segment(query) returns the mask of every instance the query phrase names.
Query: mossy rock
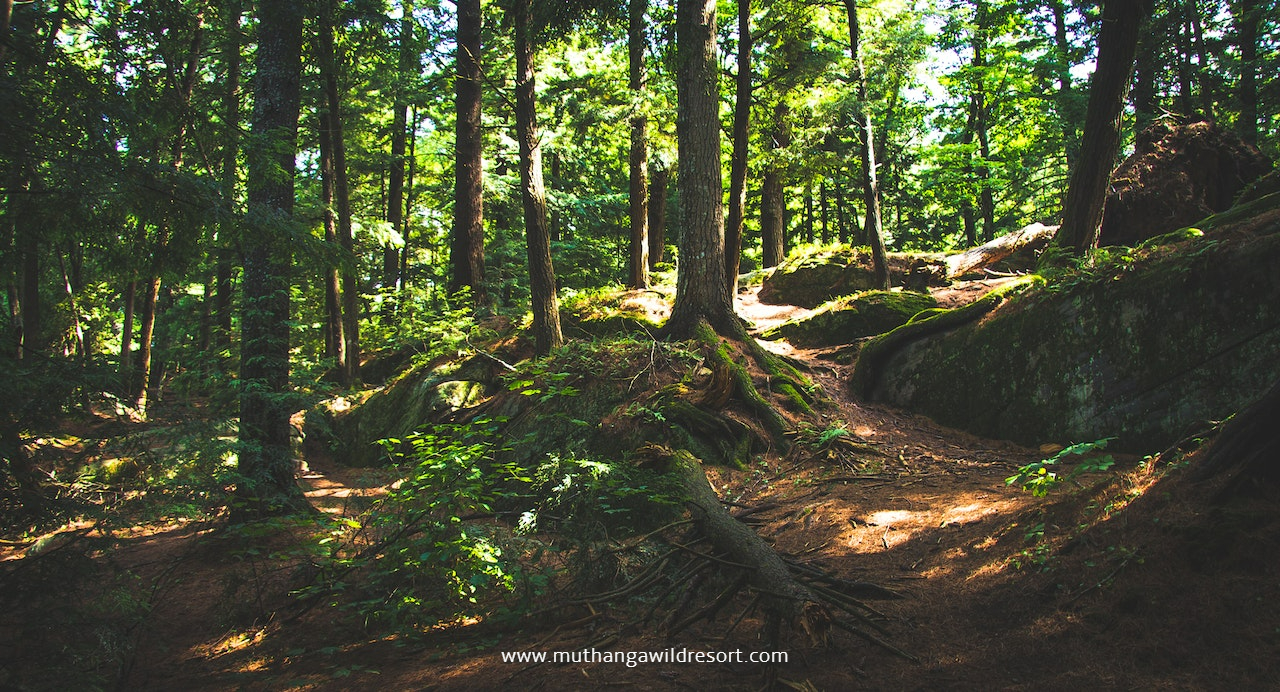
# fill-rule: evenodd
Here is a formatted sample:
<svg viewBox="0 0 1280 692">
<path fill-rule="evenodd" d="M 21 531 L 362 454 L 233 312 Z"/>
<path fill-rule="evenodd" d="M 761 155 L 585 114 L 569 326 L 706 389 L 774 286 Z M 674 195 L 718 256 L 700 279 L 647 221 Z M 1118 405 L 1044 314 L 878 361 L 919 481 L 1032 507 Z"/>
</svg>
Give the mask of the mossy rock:
<svg viewBox="0 0 1280 692">
<path fill-rule="evenodd" d="M 906 323 L 917 313 L 936 307 L 937 301 L 927 294 L 907 291 L 869 291 L 825 302 L 817 311 L 805 318 L 784 323 L 761 334 L 764 339 L 785 339 L 796 346 L 809 348 L 847 344 L 861 338 L 886 332 Z"/>
<path fill-rule="evenodd" d="M 353 466 L 370 466 L 385 462 L 387 453 L 378 441 L 387 438 L 403 439 L 411 433 L 456 411 L 476 405 L 493 393 L 493 365 L 480 357 L 461 362 L 447 361 L 416 367 L 386 386 L 374 392 L 360 403 L 344 399 L 326 401 L 306 414 L 306 436 L 311 444 L 320 443 L 326 446 L 338 462 Z"/>
<path fill-rule="evenodd" d="M 808 308 L 815 308 L 832 299 L 878 288 L 874 280 L 870 250 L 865 247 L 834 246 L 806 252 L 797 252 L 765 275 L 762 281 L 758 299 L 763 303 L 795 305 Z M 938 261 L 938 255 L 910 253 L 890 253 L 887 258 L 892 286 L 907 286 L 908 278 L 920 265 Z M 918 277 L 910 285 L 916 288 L 944 283 L 929 277 L 922 279 Z"/>
<path fill-rule="evenodd" d="M 980 318 L 933 331 L 927 328 L 942 315 L 900 328 L 864 349 L 855 379 L 870 398 L 928 415 L 942 423 L 983 435 L 1029 444 L 1082 442 L 1115 435 L 1114 450 L 1144 453 L 1159 451 L 1212 420 L 1222 419 L 1249 403 L 1280 375 L 1280 271 L 1280 235 L 1254 233 L 1243 239 L 1239 229 L 1259 226 L 1252 216 L 1218 232 L 1232 236 L 1219 241 L 1217 234 L 1191 240 L 1129 272 L 1109 273 L 1016 294 Z"/>
<path fill-rule="evenodd" d="M 849 288 L 844 293 L 874 288 L 870 274 L 849 268 L 865 263 L 869 266 L 870 256 L 867 251 L 846 247 L 838 247 L 811 253 L 793 255 L 772 270 L 762 281 L 759 299 L 763 303 L 796 305 L 808 308 L 815 308 L 835 295 L 837 285 Z"/>
</svg>

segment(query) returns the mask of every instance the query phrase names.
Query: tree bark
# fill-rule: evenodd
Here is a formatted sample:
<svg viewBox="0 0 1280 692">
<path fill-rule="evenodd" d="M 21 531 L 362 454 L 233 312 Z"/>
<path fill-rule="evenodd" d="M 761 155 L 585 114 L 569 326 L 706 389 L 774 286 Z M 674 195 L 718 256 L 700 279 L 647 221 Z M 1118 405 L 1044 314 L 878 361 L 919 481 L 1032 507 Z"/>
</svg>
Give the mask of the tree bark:
<svg viewBox="0 0 1280 692">
<path fill-rule="evenodd" d="M 631 135 L 629 159 L 630 287 L 639 289 L 649 287 L 649 268 L 648 189 L 648 150 L 647 117 L 644 107 L 644 82 L 645 16 L 649 0 L 630 0 L 628 40 L 629 72 L 629 88 L 631 92 L 634 111 L 631 120 Z"/>
<path fill-rule="evenodd" d="M 21 333 L 19 341 L 19 356 L 24 358 L 44 348 L 42 307 L 40 295 L 40 276 L 41 270 L 39 240 L 28 230 L 21 242 L 22 281 L 21 296 Z"/>
<path fill-rule="evenodd" d="M 1144 26 L 1140 33 L 1139 44 L 1140 48 L 1137 52 L 1132 98 L 1135 115 L 1134 132 L 1135 137 L 1149 126 L 1156 117 L 1159 104 L 1156 92 L 1157 75 L 1165 68 L 1160 58 L 1161 33 L 1152 21 Z M 1078 163 L 1078 150 L 1075 163 Z M 1074 162 L 1070 169 L 1075 170 Z"/>
<path fill-rule="evenodd" d="M 1239 0 L 1232 8 L 1233 22 L 1235 23 L 1240 53 L 1240 75 L 1238 84 L 1235 90 L 1239 103 L 1239 116 L 1236 129 L 1242 139 L 1249 144 L 1257 144 L 1259 136 L 1258 117 L 1258 92 L 1257 83 L 1258 61 L 1258 38 L 1260 19 L 1260 10 L 1258 0 Z"/>
<path fill-rule="evenodd" d="M 129 281 L 126 286 L 123 297 L 123 318 L 119 364 L 120 385 L 126 394 L 132 394 L 134 370 L 132 360 L 132 346 L 134 327 L 137 281 Z"/>
<path fill-rule="evenodd" d="M 1064 0 L 1049 0 L 1049 7 L 1053 16 L 1054 26 L 1055 61 L 1054 65 L 1057 88 L 1055 96 L 1056 113 L 1063 141 L 1063 152 L 1068 170 L 1074 167 L 1079 151 L 1079 143 L 1076 124 L 1078 119 L 1071 74 L 1070 46 L 1066 16 L 1066 5 Z"/>
<path fill-rule="evenodd" d="M 416 70 L 417 63 L 413 37 L 413 0 L 401 0 L 403 15 L 400 22 L 399 57 L 392 117 L 390 168 L 388 176 L 386 219 L 391 228 L 403 238 L 404 230 L 404 212 L 403 208 L 408 105 L 407 93 L 411 76 Z M 400 251 L 394 244 L 388 243 L 383 249 L 383 286 L 393 290 L 399 286 Z"/>
<path fill-rule="evenodd" d="M 784 178 L 786 171 L 776 160 L 767 165 L 761 184 L 761 220 L 762 266 L 768 268 L 776 266 L 784 260 L 786 255 L 785 237 L 786 227 L 785 210 L 786 206 Z M 774 110 L 774 126 L 771 133 L 770 149 L 776 152 L 790 145 L 790 133 L 786 124 L 790 109 L 783 103 L 778 103 Z"/>
<path fill-rule="evenodd" d="M 753 73 L 751 55 L 753 48 L 750 17 L 751 0 L 738 0 L 738 32 L 737 73 L 735 79 L 735 96 L 732 139 L 732 150 L 728 217 L 725 228 L 725 244 L 726 278 L 731 296 L 735 292 L 740 266 L 746 203 L 746 180 L 748 168 L 751 102 L 753 86 Z"/>
<path fill-rule="evenodd" d="M 480 66 L 482 14 L 479 0 L 457 0 L 456 107 L 455 211 L 451 243 L 449 292 L 453 293 L 469 287 L 475 306 L 487 305 L 488 301 L 484 288 L 483 170 L 483 142 L 481 129 L 482 75 Z"/>
<path fill-rule="evenodd" d="M 1067 195 L 1062 226 L 1055 239 L 1055 245 L 1081 253 L 1097 247 L 1107 190 L 1119 148 L 1124 105 L 1136 54 L 1140 27 L 1148 11 L 1145 0 L 1106 0 L 1103 10 L 1103 23 L 1099 38 L 1097 68 L 1091 85 L 1079 163 L 1072 173 Z"/>
<path fill-rule="evenodd" d="M 217 349 L 230 345 L 232 331 L 232 268 L 231 264 L 232 240 L 235 236 L 236 191 L 238 176 L 238 157 L 240 146 L 240 118 L 241 42 L 240 24 L 242 17 L 242 0 L 232 0 L 226 9 L 224 56 L 226 89 L 223 102 L 224 116 L 222 175 L 222 191 L 228 218 L 220 224 L 215 250 L 217 254 L 216 261 L 212 335 L 212 343 Z"/>
<path fill-rule="evenodd" d="M 650 242 L 649 258 L 651 271 L 656 270 L 658 263 L 663 262 L 665 251 L 665 238 L 667 199 L 667 192 L 669 177 L 669 171 L 662 167 L 653 168 L 649 192 L 650 198 L 648 208 L 648 223 Z"/>
<path fill-rule="evenodd" d="M 324 269 L 323 278 L 325 289 L 325 357 L 335 360 L 341 384 L 350 385 L 346 378 L 347 373 L 345 348 L 346 344 L 343 332 L 340 273 L 337 266 L 329 266 Z M 319 129 L 318 134 L 320 154 L 321 191 L 325 236 L 326 242 L 333 246 L 338 246 L 337 216 L 334 210 L 334 172 L 331 117 L 329 111 L 322 107 L 319 111 Z"/>
<path fill-rule="evenodd" d="M 864 228 L 868 244 L 871 248 L 873 271 L 873 284 L 886 291 L 891 285 L 882 227 L 879 189 L 876 168 L 874 128 L 860 46 L 860 27 L 857 10 L 857 0 L 845 0 L 849 24 L 851 55 L 854 66 L 854 78 L 857 94 L 858 121 L 861 128 L 861 151 L 864 198 L 866 209 L 866 220 Z"/>
<path fill-rule="evenodd" d="M 812 181 L 806 182 L 804 190 L 804 211 L 803 226 L 804 242 L 812 244 L 815 239 L 814 199 Z"/>
<path fill-rule="evenodd" d="M 412 250 L 411 233 L 415 195 L 414 182 L 417 164 L 416 147 L 419 118 L 417 105 L 411 107 L 411 117 L 409 123 L 408 142 L 403 217 L 402 245 L 400 252 L 399 279 L 401 292 L 409 286 L 409 273 L 408 268 L 409 258 Z"/>
<path fill-rule="evenodd" d="M 724 191 L 720 161 L 719 98 L 715 0 L 678 0 L 676 24 L 677 40 L 677 127 L 681 229 L 676 298 L 665 331 L 672 338 L 690 337 L 699 321 L 704 319 L 720 334 L 745 338 L 745 328 L 734 313 L 725 267 L 723 201 Z"/>
<path fill-rule="evenodd" d="M 341 273 L 341 293 L 345 364 L 340 381 L 349 385 L 358 382 L 361 353 L 359 331 L 359 292 L 356 273 L 358 260 L 355 251 L 342 119 L 341 96 L 338 78 L 339 64 L 335 49 L 336 20 L 334 16 L 337 0 L 321 0 L 319 39 L 317 43 L 329 122 L 330 142 L 332 150 L 335 198 L 337 217 L 337 237 L 348 265 Z"/>
<path fill-rule="evenodd" d="M 829 209 L 828 186 L 827 182 L 824 178 L 820 183 L 819 192 L 820 226 L 820 240 L 821 244 L 826 245 L 830 243 L 831 237 L 829 223 Z"/>
<path fill-rule="evenodd" d="M 560 322 L 554 272 L 551 256 L 546 197 L 541 164 L 541 142 L 536 120 L 536 102 L 534 60 L 534 32 L 531 0 L 515 0 L 516 98 L 516 115 L 520 155 L 520 171 L 535 343 L 537 352 L 543 356 L 564 343 Z"/>
<path fill-rule="evenodd" d="M 250 218 L 262 220 L 259 226 L 243 236 L 244 270 L 241 335 L 240 443 L 234 521 L 299 511 L 308 506 L 295 481 L 291 444 L 289 389 L 289 344 L 291 244 L 284 227 L 292 223 L 294 200 L 294 163 L 300 100 L 302 5 L 286 0 L 260 0 L 258 4 L 258 42 L 252 125 L 253 144 L 249 149 L 248 201 Z"/>
<path fill-rule="evenodd" d="M 134 380 L 136 389 L 131 393 L 135 409 L 144 414 L 147 408 L 150 392 L 154 385 L 152 377 L 152 350 L 158 300 L 161 281 L 160 277 L 150 277 L 142 285 L 144 292 L 139 334 L 139 345 L 136 375 Z"/>
</svg>

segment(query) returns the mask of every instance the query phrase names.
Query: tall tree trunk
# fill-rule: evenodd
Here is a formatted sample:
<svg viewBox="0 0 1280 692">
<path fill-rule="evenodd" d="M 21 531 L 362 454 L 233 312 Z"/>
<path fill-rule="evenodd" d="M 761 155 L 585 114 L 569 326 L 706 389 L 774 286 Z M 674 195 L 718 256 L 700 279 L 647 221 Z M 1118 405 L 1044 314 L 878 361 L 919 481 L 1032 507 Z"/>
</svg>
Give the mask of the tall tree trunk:
<svg viewBox="0 0 1280 692">
<path fill-rule="evenodd" d="M 400 22 L 399 59 L 393 103 L 393 119 L 391 137 L 390 169 L 388 175 L 386 207 L 386 220 L 394 232 L 402 234 L 404 217 L 403 208 L 408 103 L 407 98 L 411 72 L 416 72 L 417 62 L 413 37 L 413 0 L 401 0 L 403 15 Z M 399 248 L 389 242 L 383 249 L 383 287 L 391 289 L 398 288 L 400 256 Z"/>
<path fill-rule="evenodd" d="M 873 283 L 879 288 L 887 290 L 891 286 L 881 220 L 880 198 L 876 168 L 874 128 L 860 46 L 860 27 L 857 10 L 857 0 L 845 0 L 849 24 L 851 55 L 854 66 L 854 80 L 856 85 L 858 118 L 861 129 L 862 167 L 866 221 L 864 227 L 868 243 L 871 249 L 873 269 Z"/>
<path fill-rule="evenodd" d="M 483 142 L 481 130 L 482 76 L 480 66 L 482 15 L 480 0 L 457 0 L 456 108 L 455 211 L 451 247 L 449 292 L 453 293 L 468 287 L 477 306 L 489 304 L 484 288 L 483 174 Z"/>
<path fill-rule="evenodd" d="M 648 150 L 647 117 L 643 103 L 644 99 L 645 16 L 649 0 L 630 0 L 628 40 L 629 72 L 629 88 L 632 94 L 634 112 L 631 119 L 631 135 L 629 159 L 630 266 L 629 285 L 633 288 L 647 288 L 649 284 L 649 269 L 648 190 Z"/>
<path fill-rule="evenodd" d="M 320 33 L 317 47 L 320 57 L 320 68 L 324 84 L 325 98 L 329 119 L 330 142 L 332 149 L 338 241 L 348 265 L 341 271 L 341 293 L 345 364 L 341 379 L 346 384 L 358 383 L 361 354 L 359 331 L 359 301 L 356 265 L 358 261 L 355 251 L 342 119 L 341 96 L 339 85 L 339 64 L 335 49 L 335 35 L 337 28 L 334 17 L 337 0 L 321 0 Z"/>
<path fill-rule="evenodd" d="M 764 171 L 761 184 L 760 197 L 761 264 L 764 269 L 774 267 L 782 262 L 785 256 L 784 241 L 784 188 L 781 171 L 771 166 Z"/>
<path fill-rule="evenodd" d="M 1192 49 L 1196 53 L 1197 67 L 1195 73 L 1198 83 L 1198 91 L 1200 111 L 1203 115 L 1211 120 L 1215 120 L 1214 105 L 1215 97 L 1212 86 L 1200 10 L 1196 0 L 1185 0 L 1189 26 L 1191 30 Z"/>
<path fill-rule="evenodd" d="M 289 388 L 289 269 L 291 262 L 291 242 L 278 225 L 291 223 L 294 203 L 294 165 L 300 98 L 301 49 L 303 5 L 287 0 L 259 0 L 254 112 L 252 122 L 253 145 L 249 152 L 248 200 L 250 217 L 267 221 L 243 237 L 244 265 L 241 353 L 239 476 L 232 521 L 298 511 L 308 507 L 295 481 L 291 444 Z"/>
<path fill-rule="evenodd" d="M 804 242 L 812 244 L 815 239 L 814 201 L 812 180 L 805 183 L 804 194 L 804 215 L 802 228 L 804 237 Z"/>
<path fill-rule="evenodd" d="M 235 236 L 236 195 L 238 176 L 238 157 L 240 146 L 241 95 L 240 91 L 242 38 L 240 28 L 243 9 L 241 0 L 231 0 L 226 9 L 225 39 L 223 57 L 226 73 L 223 107 L 224 111 L 223 156 L 221 177 L 222 192 L 227 213 L 226 220 L 220 224 L 215 249 L 216 254 L 215 287 L 213 314 L 212 344 L 219 349 L 230 345 L 232 330 L 232 240 Z"/>
<path fill-rule="evenodd" d="M 973 64 L 975 76 L 971 94 L 971 107 L 975 133 L 979 146 L 979 156 L 976 168 L 979 196 L 979 205 L 983 221 L 983 241 L 990 241 L 994 236 L 994 205 L 990 182 L 990 150 L 988 126 L 989 109 L 986 89 L 987 53 L 987 35 L 989 20 L 988 6 L 985 0 L 975 0 L 975 24 L 972 36 Z"/>
<path fill-rule="evenodd" d="M 1135 136 L 1147 128 L 1156 118 L 1159 105 L 1156 90 L 1157 75 L 1165 69 L 1160 55 L 1161 33 L 1155 26 L 1156 22 L 1150 22 L 1141 30 L 1139 42 L 1140 48 L 1137 52 L 1132 98 L 1135 115 Z M 1070 170 L 1075 168 L 1074 162 Z M 1076 161 L 1078 163 L 1078 148 Z"/>
<path fill-rule="evenodd" d="M 28 230 L 23 236 L 21 243 L 22 283 L 20 304 L 21 308 L 21 333 L 19 343 L 19 356 L 25 357 L 43 349 L 43 320 L 40 293 L 40 250 L 38 238 Z"/>
<path fill-rule="evenodd" d="M 761 185 L 761 217 L 762 267 L 767 268 L 777 266 L 786 258 L 786 243 L 785 236 L 787 225 L 785 215 L 786 206 L 785 191 L 785 167 L 777 161 L 782 157 L 774 157 L 766 167 Z M 787 123 L 789 108 L 785 103 L 781 102 L 774 107 L 774 125 L 770 134 L 770 149 L 776 152 L 790 146 L 791 135 Z"/>
<path fill-rule="evenodd" d="M 340 381 L 346 385 L 352 384 L 344 379 L 348 373 L 345 348 L 346 344 L 343 332 L 340 273 L 337 266 L 329 266 L 324 269 L 325 299 L 325 357 L 334 359 L 337 365 Z M 334 208 L 335 195 L 334 190 L 333 136 L 330 113 L 323 106 L 319 111 L 319 129 L 318 134 L 320 154 L 321 191 L 325 236 L 326 242 L 333 246 L 338 246 L 337 217 Z"/>
<path fill-rule="evenodd" d="M 837 236 L 840 243 L 845 244 L 850 244 L 851 238 L 848 222 L 847 221 L 848 215 L 846 211 L 844 195 L 844 186 L 839 184 L 835 186 L 835 202 L 836 214 Z"/>
<path fill-rule="evenodd" d="M 552 191 L 558 191 L 563 189 L 563 182 L 561 174 L 561 157 L 559 151 L 552 151 L 550 162 L 549 182 L 547 184 Z M 552 242 L 560 242 L 565 239 L 563 231 L 567 230 L 563 225 L 559 207 L 549 210 L 549 237 Z"/>
<path fill-rule="evenodd" d="M 123 297 L 123 318 L 119 364 L 120 385 L 126 394 L 131 395 L 134 391 L 134 372 L 132 350 L 135 314 L 137 281 L 129 281 L 126 286 Z"/>
<path fill-rule="evenodd" d="M 1141 24 L 1148 11 L 1144 0 L 1105 0 L 1096 69 L 1091 86 L 1083 136 L 1080 161 L 1072 174 L 1065 205 L 1063 224 L 1055 238 L 1055 244 L 1082 253 L 1097 246 L 1107 189 L 1119 147 L 1125 98 L 1133 68 Z"/>
<path fill-rule="evenodd" d="M 1177 2 L 1179 13 L 1179 21 L 1175 32 L 1177 51 L 1176 55 L 1178 80 L 1179 84 L 1178 109 L 1183 115 L 1190 116 L 1196 112 L 1194 88 L 1195 74 L 1192 59 L 1190 16 L 1185 2 Z"/>
<path fill-rule="evenodd" d="M 725 244 L 726 278 L 731 296 L 736 290 L 736 284 L 740 269 L 743 230 L 746 202 L 746 179 L 748 170 L 750 118 L 753 84 L 753 73 L 751 55 L 753 48 L 750 18 L 751 0 L 738 0 L 738 32 L 737 73 L 735 79 L 735 95 L 728 218 L 725 227 Z"/>
<path fill-rule="evenodd" d="M 540 134 L 537 127 L 534 61 L 534 32 L 531 0 L 515 0 L 515 47 L 517 68 L 516 91 L 516 115 L 520 155 L 520 172 L 533 319 L 533 329 L 537 352 L 544 355 L 563 344 L 550 246 L 546 196 L 542 174 Z"/>
<path fill-rule="evenodd" d="M 824 179 L 820 182 L 819 191 L 820 227 L 820 241 L 822 245 L 828 245 L 831 241 L 831 237 L 829 223 L 829 209 L 828 186 L 828 182 Z"/>
<path fill-rule="evenodd" d="M 1054 68 L 1057 85 L 1055 96 L 1055 108 L 1063 143 L 1063 152 L 1068 170 L 1073 167 L 1078 156 L 1079 146 L 1076 123 L 1078 119 L 1071 74 L 1070 44 L 1066 16 L 1066 4 L 1064 0 L 1049 0 L 1049 8 L 1053 16 L 1055 53 Z"/>
<path fill-rule="evenodd" d="M 1259 136 L 1258 119 L 1258 90 L 1257 83 L 1258 61 L 1258 37 L 1261 11 L 1257 0 L 1238 0 L 1231 10 L 1237 33 L 1240 55 L 1240 73 L 1238 85 L 1235 90 L 1239 103 L 1239 116 L 1236 129 L 1242 139 L 1249 144 L 1257 144 Z"/>
<path fill-rule="evenodd" d="M 653 168 L 649 192 L 650 196 L 648 208 L 648 223 L 650 242 L 650 249 L 649 258 L 651 271 L 655 270 L 658 264 L 664 260 L 667 199 L 667 191 L 669 179 L 669 171 L 663 167 Z"/>
<path fill-rule="evenodd" d="M 720 161 L 719 95 L 715 0 L 678 0 L 676 25 L 677 39 L 677 128 L 681 227 L 677 293 L 665 333 L 676 338 L 692 335 L 700 320 L 705 319 L 719 334 L 745 338 L 745 329 L 735 314 L 725 270 L 723 199 L 724 191 Z"/>
<path fill-rule="evenodd" d="M 144 282 L 143 309 L 140 322 L 137 387 L 133 394 L 135 408 L 145 415 L 149 400 L 154 398 L 155 382 L 153 376 L 153 339 L 158 310 L 157 305 L 167 247 L 172 231 L 169 220 L 165 219 L 159 224 L 149 275 Z M 204 36 L 203 14 L 200 14 L 188 48 L 186 61 L 182 71 L 182 79 L 173 98 L 178 114 L 178 130 L 174 133 L 170 149 L 170 169 L 176 174 L 184 166 L 184 155 L 191 103 L 200 63 Z"/>
<path fill-rule="evenodd" d="M 403 226 L 402 237 L 403 242 L 400 251 L 400 261 L 399 272 L 400 286 L 402 291 L 408 287 L 409 280 L 408 267 L 409 259 L 412 248 L 411 237 L 412 222 L 415 199 L 414 179 L 416 172 L 416 141 L 419 122 L 417 106 L 411 106 L 411 116 L 408 137 L 408 150 L 406 166 L 406 173 Z"/>
<path fill-rule="evenodd" d="M 153 340 L 161 278 L 152 276 L 143 282 L 142 287 L 144 291 L 142 311 L 140 318 L 139 347 L 135 384 L 136 388 L 132 393 L 135 408 L 140 412 L 145 414 L 153 384 Z"/>
</svg>

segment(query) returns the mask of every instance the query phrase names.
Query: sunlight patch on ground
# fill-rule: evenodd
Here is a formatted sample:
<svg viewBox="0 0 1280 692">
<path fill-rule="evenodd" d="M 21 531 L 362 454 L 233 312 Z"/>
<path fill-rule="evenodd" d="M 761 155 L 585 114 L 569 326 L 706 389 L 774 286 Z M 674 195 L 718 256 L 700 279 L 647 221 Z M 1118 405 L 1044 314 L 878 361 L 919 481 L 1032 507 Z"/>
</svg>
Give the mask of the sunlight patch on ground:
<svg viewBox="0 0 1280 692">
<path fill-rule="evenodd" d="M 262 641 L 266 634 L 265 628 L 247 631 L 230 633 L 218 642 L 210 644 L 203 644 L 196 647 L 194 652 L 201 658 L 214 658 L 246 649 Z M 252 665 L 252 661 L 247 665 Z"/>
</svg>

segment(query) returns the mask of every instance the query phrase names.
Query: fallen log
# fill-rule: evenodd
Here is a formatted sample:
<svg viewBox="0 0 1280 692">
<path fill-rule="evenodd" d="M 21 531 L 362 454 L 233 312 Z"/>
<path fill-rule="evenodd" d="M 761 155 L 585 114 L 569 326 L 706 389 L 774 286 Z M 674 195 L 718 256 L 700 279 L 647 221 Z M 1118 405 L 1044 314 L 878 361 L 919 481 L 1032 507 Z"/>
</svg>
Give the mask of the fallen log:
<svg viewBox="0 0 1280 692">
<path fill-rule="evenodd" d="M 984 244 L 944 258 L 947 279 L 953 279 L 976 270 L 987 267 L 1006 258 L 1023 249 L 1029 248 L 1033 249 L 1047 245 L 1057 231 L 1059 226 L 1048 226 L 1038 223 L 1033 223 L 1019 230 L 1006 234 Z"/>
</svg>

